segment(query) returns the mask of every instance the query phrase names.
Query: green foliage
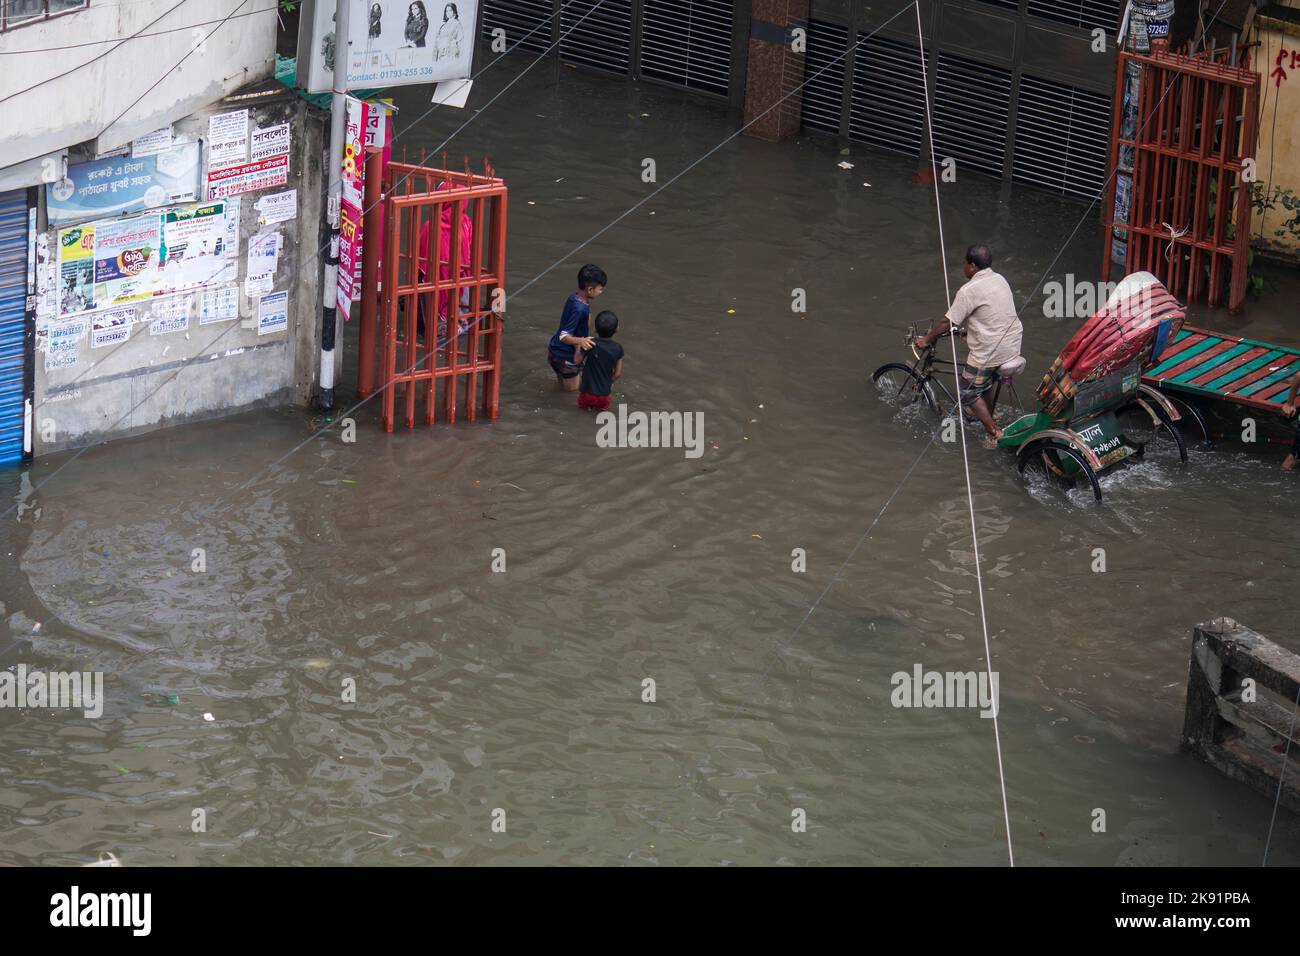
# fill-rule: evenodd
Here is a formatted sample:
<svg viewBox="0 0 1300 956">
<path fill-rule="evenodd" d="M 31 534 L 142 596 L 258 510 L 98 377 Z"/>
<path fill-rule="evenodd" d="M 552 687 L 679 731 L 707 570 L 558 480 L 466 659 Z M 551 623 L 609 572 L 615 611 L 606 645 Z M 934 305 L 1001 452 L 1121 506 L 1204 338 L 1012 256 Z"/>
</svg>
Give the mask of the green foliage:
<svg viewBox="0 0 1300 956">
<path fill-rule="evenodd" d="M 1281 239 L 1289 239 L 1300 242 L 1300 197 L 1288 189 L 1275 185 L 1270 193 L 1265 188 L 1263 183 L 1252 183 L 1251 194 L 1252 205 L 1256 213 L 1261 215 L 1268 211 L 1281 209 L 1291 217 L 1283 220 L 1280 227 L 1274 229 L 1274 237 Z"/>
<path fill-rule="evenodd" d="M 298 8 L 298 2 L 295 0 L 279 0 L 279 9 L 281 13 L 292 13 Z"/>
</svg>

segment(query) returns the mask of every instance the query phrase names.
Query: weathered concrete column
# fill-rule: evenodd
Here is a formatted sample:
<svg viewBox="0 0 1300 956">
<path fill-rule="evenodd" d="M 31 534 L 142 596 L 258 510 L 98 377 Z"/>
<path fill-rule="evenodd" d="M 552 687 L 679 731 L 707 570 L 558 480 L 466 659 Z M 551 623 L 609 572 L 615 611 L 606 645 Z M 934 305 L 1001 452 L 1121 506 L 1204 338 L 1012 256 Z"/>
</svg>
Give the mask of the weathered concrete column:
<svg viewBox="0 0 1300 956">
<path fill-rule="evenodd" d="M 805 55 L 792 49 L 792 31 L 796 26 L 806 27 L 810 4 L 808 0 L 753 0 L 744 108 L 745 134 L 769 141 L 780 141 L 793 138 L 799 130 L 801 115 L 801 95 L 797 90 L 805 75 Z"/>
</svg>

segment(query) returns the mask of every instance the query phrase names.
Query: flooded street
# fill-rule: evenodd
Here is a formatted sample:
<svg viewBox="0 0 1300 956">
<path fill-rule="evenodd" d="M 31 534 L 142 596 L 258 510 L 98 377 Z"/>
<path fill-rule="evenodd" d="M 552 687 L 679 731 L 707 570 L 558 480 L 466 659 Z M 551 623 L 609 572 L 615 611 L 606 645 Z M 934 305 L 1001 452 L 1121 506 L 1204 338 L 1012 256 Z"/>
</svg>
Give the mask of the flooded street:
<svg viewBox="0 0 1300 956">
<path fill-rule="evenodd" d="M 688 171 L 740 124 L 734 113 L 657 87 L 601 79 L 546 62 L 532 70 L 481 113 L 429 109 L 423 86 L 399 92 L 398 149 L 433 148 L 471 119 L 448 147 L 453 163 L 489 156 L 510 189 L 508 310 L 500 419 L 383 434 L 375 401 L 358 408 L 355 444 L 292 407 L 188 426 L 47 459 L 0 477 L 4 496 L 1 665 L 104 671 L 106 704 L 99 721 L 65 711 L 0 709 L 0 864 L 76 864 L 109 850 L 125 864 L 1005 864 L 1007 857 L 993 725 L 974 710 L 895 709 L 889 701 L 894 672 L 985 668 L 961 447 L 928 442 L 934 420 L 881 403 L 868 379 L 875 366 L 908 357 L 903 334 L 946 308 L 933 201 L 910 159 L 813 138 L 779 146 L 735 137 Z M 1300 483 L 1276 468 L 1283 451 L 1193 450 L 1185 467 L 1168 451 L 1102 478 L 1107 500 L 1024 485 L 1010 453 L 984 449 L 972 429 L 969 452 L 1016 863 L 1034 865 L 1259 865 L 1274 805 L 1179 751 L 1192 626 L 1226 614 L 1295 651 Z M 558 390 L 543 354 L 580 264 L 603 266 L 627 358 L 613 401 L 637 409 L 704 413 L 704 451 L 597 448 L 595 419 Z M 1101 243 L 1093 212 L 1053 266 L 1085 207 L 969 174 L 942 188 L 950 283 L 956 289 L 964 247 L 986 241 L 1021 302 L 1045 273 L 1095 279 Z M 1287 278 L 1238 319 L 1194 306 L 1189 323 L 1294 345 L 1295 278 Z M 1025 308 L 1024 401 L 1078 323 L 1042 317 L 1042 295 Z M 1268 862 L 1300 863 L 1300 826 L 1279 812 Z M 486 73 L 469 102 L 481 108 L 530 61 L 520 56 Z M 354 383 L 355 329 L 349 329 L 343 383 Z M 795 548 L 806 549 L 807 573 L 791 572 Z M 206 833 L 191 832 L 194 809 L 206 809 Z M 790 309 L 795 289 L 806 290 L 807 314 Z M 658 183 L 642 182 L 644 159 L 655 160 Z M 791 832 L 794 810 L 806 811 L 807 833 Z M 504 549 L 505 573 L 492 573 L 493 549 Z M 357 702 L 339 700 L 351 678 Z"/>
</svg>

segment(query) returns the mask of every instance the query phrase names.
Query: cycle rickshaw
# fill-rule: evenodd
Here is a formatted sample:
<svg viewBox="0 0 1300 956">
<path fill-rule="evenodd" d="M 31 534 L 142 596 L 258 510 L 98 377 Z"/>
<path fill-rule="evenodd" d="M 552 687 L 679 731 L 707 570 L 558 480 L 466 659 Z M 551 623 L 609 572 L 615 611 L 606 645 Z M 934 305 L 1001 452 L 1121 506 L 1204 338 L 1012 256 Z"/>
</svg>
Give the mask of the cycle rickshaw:
<svg viewBox="0 0 1300 956">
<path fill-rule="evenodd" d="M 1006 424 L 997 445 L 1016 451 L 1019 473 L 1040 473 L 1053 482 L 1069 487 L 1084 478 L 1098 501 L 1103 498 L 1098 476 L 1128 459 L 1142 456 L 1148 443 L 1159 436 L 1175 445 L 1181 462 L 1187 462 L 1186 447 L 1177 423 L 1183 418 L 1178 408 L 1156 389 L 1142 382 L 1142 374 L 1177 335 L 1185 316 L 1182 307 L 1153 274 L 1138 271 L 1121 281 L 1102 307 L 1072 337 L 1043 378 L 1038 389 L 1039 408 Z M 949 386 L 955 388 L 952 362 L 936 355 L 936 347 L 918 351 L 913 343 L 917 330 L 911 329 L 907 340 L 915 358 L 912 363 L 885 363 L 872 374 L 872 381 L 882 399 L 899 406 L 925 404 L 939 419 L 957 414 L 958 403 Z M 1013 380 L 1026 366 L 1022 356 L 1002 366 L 989 403 L 995 418 L 1004 386 L 1020 404 Z"/>
</svg>

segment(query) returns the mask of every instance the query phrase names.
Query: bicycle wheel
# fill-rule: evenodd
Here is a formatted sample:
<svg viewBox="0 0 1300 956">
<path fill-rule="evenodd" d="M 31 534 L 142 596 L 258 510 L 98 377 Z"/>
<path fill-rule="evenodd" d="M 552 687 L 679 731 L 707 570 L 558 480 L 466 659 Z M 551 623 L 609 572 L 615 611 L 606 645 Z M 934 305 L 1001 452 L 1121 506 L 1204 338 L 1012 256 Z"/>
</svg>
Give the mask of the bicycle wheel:
<svg viewBox="0 0 1300 956">
<path fill-rule="evenodd" d="M 880 399 L 891 405 L 901 408 L 909 407 L 918 403 L 925 403 L 937 417 L 941 415 L 939 404 L 930 383 L 909 366 L 901 363 L 887 363 L 876 370 L 872 375 L 872 382 Z"/>
</svg>

